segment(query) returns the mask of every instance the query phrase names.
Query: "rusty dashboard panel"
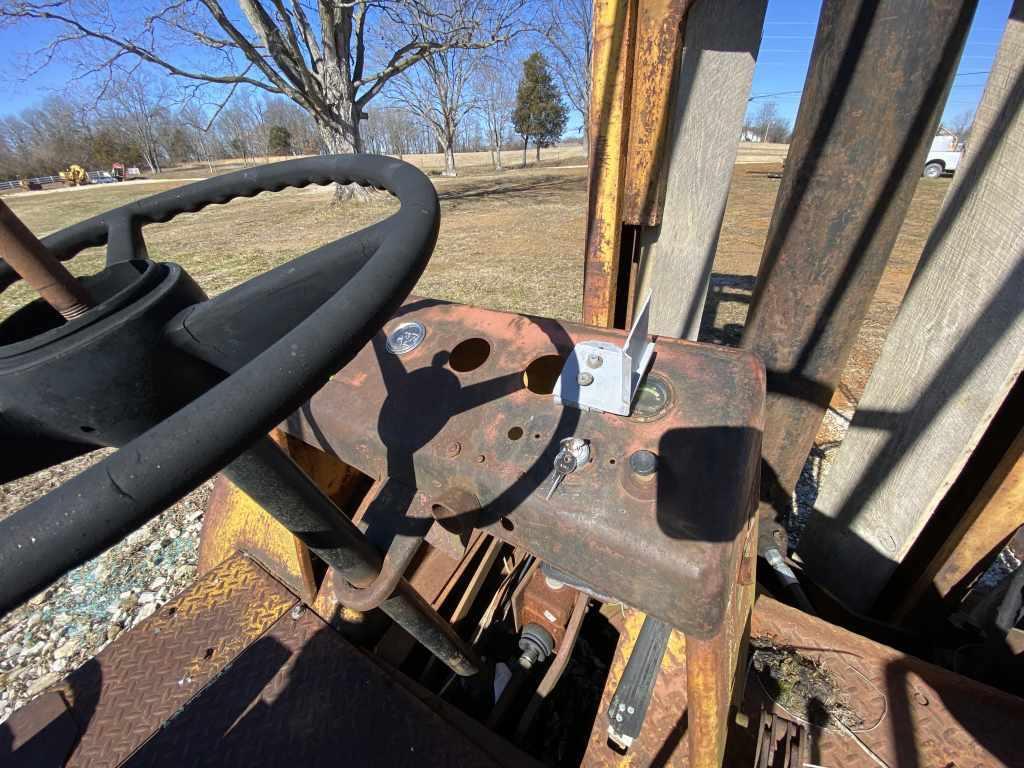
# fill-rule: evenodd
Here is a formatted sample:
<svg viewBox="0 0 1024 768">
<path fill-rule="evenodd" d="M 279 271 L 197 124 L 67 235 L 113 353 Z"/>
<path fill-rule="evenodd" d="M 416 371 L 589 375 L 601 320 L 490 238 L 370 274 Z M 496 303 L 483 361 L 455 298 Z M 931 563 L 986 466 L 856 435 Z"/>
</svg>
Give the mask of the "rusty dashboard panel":
<svg viewBox="0 0 1024 768">
<path fill-rule="evenodd" d="M 526 550 L 593 590 L 656 616 L 690 635 L 710 637 L 722 622 L 748 521 L 756 509 L 765 384 L 763 366 L 746 351 L 658 338 L 654 360 L 629 418 L 556 405 L 550 393 L 565 358 L 578 341 L 600 340 L 622 345 L 625 333 L 429 300 L 410 299 L 356 358 L 284 424 L 287 432 L 337 457 L 374 478 L 415 488 L 441 524 L 455 532 L 477 527 Z M 547 500 L 561 440 L 582 437 L 590 447 L 588 461 L 566 477 Z"/>
</svg>

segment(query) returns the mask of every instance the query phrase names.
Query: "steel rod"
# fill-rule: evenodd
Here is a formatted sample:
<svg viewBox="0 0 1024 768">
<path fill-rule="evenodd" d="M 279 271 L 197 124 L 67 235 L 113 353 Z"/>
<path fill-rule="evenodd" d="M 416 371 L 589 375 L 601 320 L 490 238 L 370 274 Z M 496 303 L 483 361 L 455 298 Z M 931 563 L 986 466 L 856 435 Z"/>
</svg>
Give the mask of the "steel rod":
<svg viewBox="0 0 1024 768">
<path fill-rule="evenodd" d="M 56 259 L 4 202 L 0 199 L 0 257 L 50 305 L 67 320 L 75 319 L 88 311 L 92 303 L 86 290 L 61 262 Z"/>
<path fill-rule="evenodd" d="M 357 528 L 295 463 L 268 437 L 263 437 L 224 470 L 225 476 L 258 503 L 351 584 L 358 587 L 369 586 L 377 579 L 382 565 L 380 557 Z M 392 594 L 380 604 L 379 608 L 457 674 L 466 677 L 477 673 L 479 662 L 474 651 L 455 631 L 405 580 L 401 578 Z"/>
</svg>

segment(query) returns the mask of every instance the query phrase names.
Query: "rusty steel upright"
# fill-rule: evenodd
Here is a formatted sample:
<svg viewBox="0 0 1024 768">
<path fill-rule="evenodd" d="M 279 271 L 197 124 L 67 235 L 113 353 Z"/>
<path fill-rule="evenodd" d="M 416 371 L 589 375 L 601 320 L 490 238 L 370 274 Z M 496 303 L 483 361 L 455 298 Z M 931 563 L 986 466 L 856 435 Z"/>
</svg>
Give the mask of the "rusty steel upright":
<svg viewBox="0 0 1024 768">
<path fill-rule="evenodd" d="M 663 204 L 666 155 L 666 137 L 671 113 L 673 80 L 678 68 L 679 51 L 682 45 L 681 23 L 693 0 L 639 0 L 635 37 L 641 44 L 635 46 L 633 65 L 633 86 L 630 98 L 629 128 L 622 219 L 627 224 L 653 226 L 660 221 Z"/>
<path fill-rule="evenodd" d="M 681 25 L 692 0 L 596 0 L 594 7 L 591 105 L 589 115 L 589 134 L 592 139 L 588 175 L 588 226 L 585 256 L 583 320 L 588 325 L 624 328 L 629 326 L 641 227 L 659 223 L 663 201 L 665 145 L 672 100 L 672 84 L 682 39 Z"/>
<path fill-rule="evenodd" d="M 955 72 L 975 8 L 975 0 L 914 1 L 826 0 L 822 8 L 807 80 L 743 338 L 743 346 L 761 356 L 768 373 L 768 398 L 763 446 L 763 511 L 786 507 L 880 279 L 911 200 Z"/>
<path fill-rule="evenodd" d="M 637 0 L 595 0 L 593 22 L 592 97 L 589 115 L 590 156 L 588 162 L 588 223 L 585 255 L 583 320 L 585 324 L 601 327 L 613 327 L 615 317 L 622 231 L 623 196 L 629 121 L 629 95 L 631 90 L 633 33 L 637 11 Z"/>
</svg>

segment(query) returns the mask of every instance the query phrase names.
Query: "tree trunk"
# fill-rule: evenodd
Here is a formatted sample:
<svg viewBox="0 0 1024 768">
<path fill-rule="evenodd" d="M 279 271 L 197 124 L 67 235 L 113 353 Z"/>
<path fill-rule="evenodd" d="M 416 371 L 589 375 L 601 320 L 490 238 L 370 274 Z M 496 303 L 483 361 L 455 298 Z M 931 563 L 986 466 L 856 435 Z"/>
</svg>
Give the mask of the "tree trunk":
<svg viewBox="0 0 1024 768">
<path fill-rule="evenodd" d="M 454 147 L 450 141 L 444 149 L 445 167 L 442 175 L 448 177 L 453 177 L 457 176 L 457 172 L 455 162 L 455 158 Z"/>
<path fill-rule="evenodd" d="M 541 147 L 540 142 L 535 142 L 536 154 L 536 162 L 539 167 L 540 164 L 540 155 Z"/>
<path fill-rule="evenodd" d="M 527 164 L 527 157 L 528 137 L 524 137 L 524 141 L 522 161 L 522 165 L 521 167 L 525 169 Z"/>
<path fill-rule="evenodd" d="M 495 169 L 498 171 L 502 171 L 503 169 L 501 157 L 501 148 L 500 143 L 496 143 L 495 148 L 496 160 Z"/>
<path fill-rule="evenodd" d="M 336 123 L 318 122 L 317 128 L 325 150 L 326 154 L 350 154 L 362 152 L 362 142 L 357 121 L 351 126 Z M 359 202 L 367 202 L 370 198 L 369 190 L 357 184 L 335 185 L 334 203 L 352 200 Z"/>
</svg>

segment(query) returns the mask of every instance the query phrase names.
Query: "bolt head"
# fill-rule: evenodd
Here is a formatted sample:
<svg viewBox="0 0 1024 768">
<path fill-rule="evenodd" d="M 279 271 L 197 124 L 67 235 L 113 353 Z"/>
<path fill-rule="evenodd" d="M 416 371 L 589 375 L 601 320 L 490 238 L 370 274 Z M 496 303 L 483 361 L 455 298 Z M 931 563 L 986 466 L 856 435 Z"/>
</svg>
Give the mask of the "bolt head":
<svg viewBox="0 0 1024 768">
<path fill-rule="evenodd" d="M 598 352 L 591 352 L 587 357 L 586 362 L 587 366 L 594 369 L 600 368 L 603 364 L 603 358 Z"/>
<path fill-rule="evenodd" d="M 580 386 L 588 386 L 592 384 L 594 380 L 593 374 L 586 372 L 580 372 L 577 377 L 577 381 Z"/>
<path fill-rule="evenodd" d="M 457 457 L 461 451 L 461 445 L 458 441 L 454 441 L 447 446 L 446 451 L 446 455 L 451 458 Z"/>
</svg>

